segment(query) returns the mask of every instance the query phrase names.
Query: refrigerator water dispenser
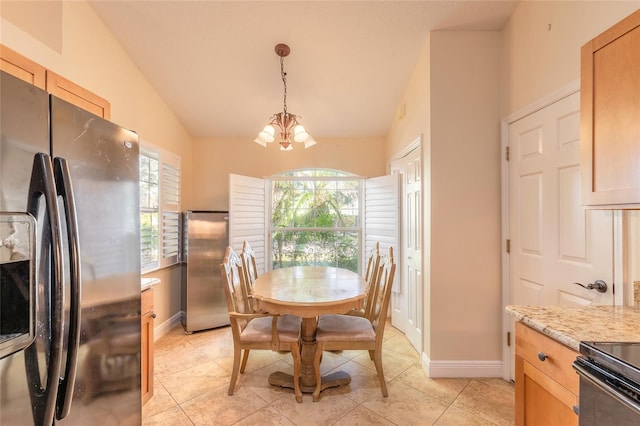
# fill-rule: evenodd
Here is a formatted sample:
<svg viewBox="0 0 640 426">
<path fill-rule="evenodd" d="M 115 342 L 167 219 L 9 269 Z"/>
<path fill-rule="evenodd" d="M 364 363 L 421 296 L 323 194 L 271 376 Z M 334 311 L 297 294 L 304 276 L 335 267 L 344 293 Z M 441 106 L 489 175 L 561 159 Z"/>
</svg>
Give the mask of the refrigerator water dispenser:
<svg viewBox="0 0 640 426">
<path fill-rule="evenodd" d="M 29 214 L 0 212 L 0 358 L 4 357 L 27 347 L 35 339 L 35 312 L 36 298 L 34 272 L 35 268 L 35 220 Z"/>
</svg>

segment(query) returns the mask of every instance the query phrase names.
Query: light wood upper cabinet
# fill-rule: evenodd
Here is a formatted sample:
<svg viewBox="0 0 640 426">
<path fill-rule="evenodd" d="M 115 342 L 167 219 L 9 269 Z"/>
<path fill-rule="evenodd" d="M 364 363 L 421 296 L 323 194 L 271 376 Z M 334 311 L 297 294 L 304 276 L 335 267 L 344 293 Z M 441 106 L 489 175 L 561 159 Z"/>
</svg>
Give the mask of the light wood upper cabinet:
<svg viewBox="0 0 640 426">
<path fill-rule="evenodd" d="M 607 208 L 640 208 L 640 9 L 584 45 L 581 52 L 581 146 L 582 200 L 584 205 Z"/>
<path fill-rule="evenodd" d="M 0 70 L 4 71 L 33 85 L 42 89 L 45 89 L 46 81 L 46 69 L 42 66 L 36 63 L 3 45 L 0 44 Z"/>
<path fill-rule="evenodd" d="M 50 70 L 46 70 L 46 90 L 50 93 L 64 100 L 105 119 L 110 119 L 110 103 L 106 100 L 59 75 Z"/>
<path fill-rule="evenodd" d="M 0 44 L 0 70 L 4 71 L 40 88 L 64 100 L 105 119 L 110 120 L 110 103 L 105 99 L 89 91 L 67 79 L 21 55 L 5 46 Z"/>
</svg>

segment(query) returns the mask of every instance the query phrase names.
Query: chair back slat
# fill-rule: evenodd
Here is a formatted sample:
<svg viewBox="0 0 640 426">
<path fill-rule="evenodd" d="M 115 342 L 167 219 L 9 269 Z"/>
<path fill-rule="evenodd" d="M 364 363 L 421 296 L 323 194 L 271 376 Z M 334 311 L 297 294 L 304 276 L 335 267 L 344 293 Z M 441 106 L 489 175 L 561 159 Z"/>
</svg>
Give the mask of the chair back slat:
<svg viewBox="0 0 640 426">
<path fill-rule="evenodd" d="M 227 247 L 223 264 L 220 265 L 222 277 L 225 284 L 225 291 L 227 298 L 227 306 L 230 312 L 247 313 L 251 312 L 248 302 L 245 285 L 245 279 L 243 275 L 242 264 L 241 259 L 231 247 Z"/>
<path fill-rule="evenodd" d="M 367 282 L 371 283 L 374 278 L 375 280 L 375 275 L 377 271 L 379 264 L 380 259 L 379 246 L 379 242 L 376 242 L 374 246 L 369 253 L 367 259 L 367 263 L 364 277 Z"/>
<path fill-rule="evenodd" d="M 377 335 L 381 335 L 384 328 L 387 316 L 393 282 L 395 274 L 396 263 L 393 254 L 393 248 L 389 247 L 387 256 L 382 259 L 376 279 L 377 288 L 373 306 L 372 314 L 370 318 Z"/>
<path fill-rule="evenodd" d="M 379 270 L 380 263 L 379 242 L 376 242 L 368 256 L 366 269 L 364 277 L 367 283 L 367 290 L 363 302 L 364 316 L 367 318 L 371 318 L 372 313 L 377 292 L 377 277 Z"/>
<path fill-rule="evenodd" d="M 255 311 L 254 301 L 250 296 L 253 291 L 254 282 L 258 277 L 257 264 L 254 250 L 253 250 L 248 241 L 244 240 L 241 254 L 242 268 L 244 279 L 250 310 Z"/>
</svg>

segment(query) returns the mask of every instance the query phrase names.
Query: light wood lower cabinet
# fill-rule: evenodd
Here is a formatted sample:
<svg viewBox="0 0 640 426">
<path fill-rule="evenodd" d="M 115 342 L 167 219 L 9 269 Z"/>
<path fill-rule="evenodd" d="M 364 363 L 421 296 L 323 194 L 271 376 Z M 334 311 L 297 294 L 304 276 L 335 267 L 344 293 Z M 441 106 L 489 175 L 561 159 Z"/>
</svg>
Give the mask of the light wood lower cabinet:
<svg viewBox="0 0 640 426">
<path fill-rule="evenodd" d="M 141 384 L 142 404 L 146 403 L 153 395 L 153 375 L 154 323 L 155 314 L 153 310 L 153 289 L 147 289 L 142 292 L 141 301 L 141 321 L 142 325 L 141 334 L 142 347 L 141 352 Z"/>
<path fill-rule="evenodd" d="M 515 391 L 515 402 L 516 426 L 524 425 L 565 426 L 578 425 L 578 416 L 574 410 L 578 403 L 579 378 L 572 367 L 572 363 L 579 353 L 536 331 L 520 323 L 516 323 Z"/>
</svg>

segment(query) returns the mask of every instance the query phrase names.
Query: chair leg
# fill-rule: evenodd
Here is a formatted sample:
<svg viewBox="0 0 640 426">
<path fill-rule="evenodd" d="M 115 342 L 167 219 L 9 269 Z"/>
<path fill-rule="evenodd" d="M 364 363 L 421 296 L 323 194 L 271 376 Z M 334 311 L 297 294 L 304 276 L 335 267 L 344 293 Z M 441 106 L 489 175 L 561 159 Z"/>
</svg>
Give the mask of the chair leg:
<svg viewBox="0 0 640 426">
<path fill-rule="evenodd" d="M 237 380 L 240 367 L 241 353 L 241 349 L 237 347 L 234 347 L 234 359 L 231 379 L 228 391 L 228 395 L 233 395 L 235 385 Z"/>
<path fill-rule="evenodd" d="M 301 356 L 300 347 L 297 342 L 291 344 L 291 352 L 293 357 L 294 363 L 293 377 L 295 397 L 297 402 L 300 403 L 302 402 L 302 394 L 300 386 L 301 364 Z"/>
<path fill-rule="evenodd" d="M 374 353 L 374 362 L 376 369 L 383 397 L 388 397 L 388 393 L 384 376 L 383 371 L 381 356 L 381 350 L 375 350 Z"/>
<path fill-rule="evenodd" d="M 320 372 L 320 367 L 323 351 L 323 344 L 319 342 L 316 345 L 313 363 L 314 370 L 316 382 L 316 387 L 313 393 L 313 402 L 318 402 L 321 390 L 322 380 Z"/>
<path fill-rule="evenodd" d="M 246 349 L 245 348 L 240 369 L 240 373 L 244 373 L 248 359 L 250 350 Z"/>
</svg>

